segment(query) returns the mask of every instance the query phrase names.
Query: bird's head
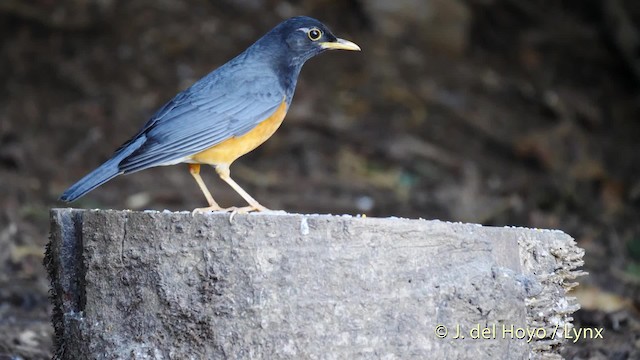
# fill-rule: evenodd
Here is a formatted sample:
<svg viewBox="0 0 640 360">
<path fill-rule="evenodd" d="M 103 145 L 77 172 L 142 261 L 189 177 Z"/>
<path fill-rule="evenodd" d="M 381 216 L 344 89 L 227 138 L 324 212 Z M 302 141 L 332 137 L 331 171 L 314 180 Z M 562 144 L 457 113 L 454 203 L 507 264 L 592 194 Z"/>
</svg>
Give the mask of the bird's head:
<svg viewBox="0 0 640 360">
<path fill-rule="evenodd" d="M 260 40 L 260 42 L 264 41 L 270 48 L 272 46 L 277 48 L 279 53 L 289 59 L 292 65 L 301 65 L 307 60 L 327 50 L 342 50 L 361 51 L 360 47 L 354 43 L 350 41 L 338 38 L 323 24 L 319 20 L 304 16 L 298 16 L 286 20 L 278 25 Z"/>
</svg>

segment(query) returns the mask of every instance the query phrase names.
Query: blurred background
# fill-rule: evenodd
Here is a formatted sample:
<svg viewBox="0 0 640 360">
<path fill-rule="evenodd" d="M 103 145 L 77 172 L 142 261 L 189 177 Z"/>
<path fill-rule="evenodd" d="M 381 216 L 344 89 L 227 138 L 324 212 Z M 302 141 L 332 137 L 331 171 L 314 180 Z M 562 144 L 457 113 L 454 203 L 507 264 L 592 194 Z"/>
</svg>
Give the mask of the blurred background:
<svg viewBox="0 0 640 360">
<path fill-rule="evenodd" d="M 604 339 L 567 345 L 565 356 L 575 359 L 640 359 L 640 2 L 632 0 L 327 0 L 298 1 L 252 0 L 186 1 L 162 0 L 1 0 L 0 7 L 0 358 L 45 359 L 51 356 L 47 277 L 41 264 L 48 231 L 48 209 L 67 205 L 56 200 L 63 190 L 106 159 L 145 122 L 155 110 L 181 90 L 237 54 L 280 21 L 294 15 L 310 15 L 326 23 L 336 35 L 360 44 L 362 53 L 332 52 L 311 60 L 303 69 L 292 107 L 281 129 L 266 144 L 237 161 L 231 169 L 236 180 L 266 207 L 294 212 L 393 216 L 560 229 L 572 235 L 586 251 L 586 276 L 575 293 L 584 308 L 574 315 L 578 326 L 604 328 Z M 75 203 L 73 207 L 188 210 L 207 205 L 185 165 L 152 169 L 115 179 Z M 222 206 L 241 205 L 243 201 L 207 167 L 202 174 Z"/>
</svg>

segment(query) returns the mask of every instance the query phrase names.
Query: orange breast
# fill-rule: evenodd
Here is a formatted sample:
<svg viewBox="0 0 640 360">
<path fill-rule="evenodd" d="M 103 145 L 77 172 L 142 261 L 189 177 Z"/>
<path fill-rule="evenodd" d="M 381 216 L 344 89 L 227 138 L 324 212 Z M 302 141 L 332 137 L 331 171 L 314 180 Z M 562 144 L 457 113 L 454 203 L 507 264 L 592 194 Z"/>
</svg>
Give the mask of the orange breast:
<svg viewBox="0 0 640 360">
<path fill-rule="evenodd" d="M 233 137 L 190 157 L 190 160 L 195 163 L 214 165 L 220 165 L 224 164 L 229 165 L 238 158 L 247 153 L 253 150 L 270 138 L 280 126 L 287 112 L 287 105 L 284 98 L 282 102 L 274 114 L 260 123 L 253 129 L 241 136 L 237 137 Z"/>
</svg>

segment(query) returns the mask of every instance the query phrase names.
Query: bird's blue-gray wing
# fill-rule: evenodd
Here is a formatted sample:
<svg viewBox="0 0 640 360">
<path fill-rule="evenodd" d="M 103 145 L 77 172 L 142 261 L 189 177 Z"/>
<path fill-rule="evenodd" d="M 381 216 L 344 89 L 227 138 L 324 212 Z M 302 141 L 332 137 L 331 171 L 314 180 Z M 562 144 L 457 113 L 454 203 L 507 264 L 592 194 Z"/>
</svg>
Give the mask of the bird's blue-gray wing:
<svg viewBox="0 0 640 360">
<path fill-rule="evenodd" d="M 205 150 L 230 138 L 243 135 L 274 113 L 283 102 L 285 96 L 274 76 L 249 76 L 244 80 L 219 82 L 202 80 L 178 95 L 158 111 L 147 123 L 134 139 L 143 136 L 147 139 L 142 146 L 120 163 L 119 167 L 124 173 L 132 172 L 155 166 L 176 163 L 187 157 Z"/>
</svg>

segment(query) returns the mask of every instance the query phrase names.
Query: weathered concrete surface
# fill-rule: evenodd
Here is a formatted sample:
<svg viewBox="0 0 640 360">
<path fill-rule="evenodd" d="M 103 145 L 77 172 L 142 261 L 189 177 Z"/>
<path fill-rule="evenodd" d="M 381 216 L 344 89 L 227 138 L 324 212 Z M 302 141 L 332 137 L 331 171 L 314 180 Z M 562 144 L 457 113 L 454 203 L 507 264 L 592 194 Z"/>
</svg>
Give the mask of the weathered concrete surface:
<svg viewBox="0 0 640 360">
<path fill-rule="evenodd" d="M 570 324 L 570 314 L 578 308 L 573 299 L 566 297 L 567 280 L 576 277 L 583 253 L 569 236 L 561 232 L 514 228 L 495 228 L 421 220 L 362 218 L 321 215 L 273 214 L 236 215 L 230 224 L 228 214 L 204 214 L 53 209 L 51 238 L 45 262 L 51 278 L 57 357 L 72 359 L 487 359 L 556 358 L 564 324 Z M 520 339 L 502 331 L 513 329 L 545 328 L 546 338 Z M 491 329 L 480 339 L 471 339 L 475 327 Z M 435 333 L 437 325 L 447 326 L 448 335 L 441 339 Z M 466 339 L 454 339 L 458 325 Z M 554 340 L 550 333 L 559 324 Z"/>
</svg>

